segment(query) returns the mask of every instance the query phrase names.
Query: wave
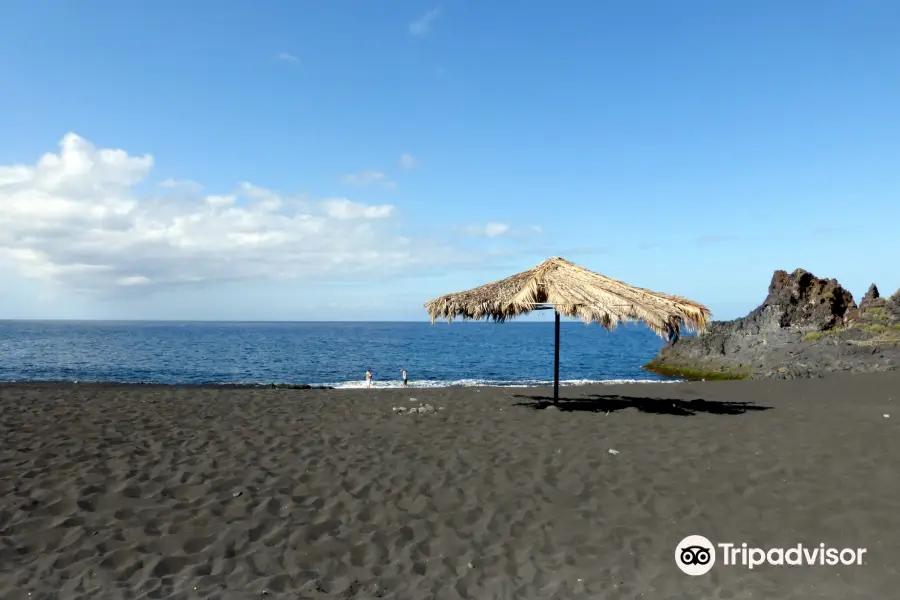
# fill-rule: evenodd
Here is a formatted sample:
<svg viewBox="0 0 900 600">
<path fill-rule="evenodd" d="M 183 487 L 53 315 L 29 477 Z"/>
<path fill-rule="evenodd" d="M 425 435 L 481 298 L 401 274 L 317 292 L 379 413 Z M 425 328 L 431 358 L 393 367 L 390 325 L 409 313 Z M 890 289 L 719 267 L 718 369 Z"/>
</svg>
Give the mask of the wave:
<svg viewBox="0 0 900 600">
<path fill-rule="evenodd" d="M 75 384 L 168 386 L 210 386 L 232 388 L 267 388 L 271 387 L 288 388 L 304 388 L 363 389 L 367 387 L 365 380 L 302 384 L 286 382 L 268 382 L 256 380 L 222 381 L 174 380 L 99 379 L 50 378 L 44 379 L 22 378 L 20 379 L 0 379 L 0 384 L 58 384 L 62 383 Z M 409 382 L 408 388 L 425 389 L 433 388 L 492 387 L 527 388 L 532 387 L 552 387 L 554 382 L 550 380 L 527 379 L 517 380 L 459 379 L 455 380 L 422 380 Z M 682 382 L 682 379 L 639 379 L 622 378 L 618 379 L 577 379 L 560 381 L 561 387 L 642 383 L 651 383 L 658 384 Z M 399 379 L 394 381 L 374 381 L 372 388 L 385 389 L 402 388 L 402 383 Z"/>
<path fill-rule="evenodd" d="M 553 386 L 553 380 L 497 380 L 475 379 L 459 379 L 457 380 L 410 381 L 407 388 L 437 388 L 460 387 L 508 387 L 515 388 L 538 387 L 548 387 Z M 573 380 L 560 380 L 560 386 L 610 385 L 617 384 L 644 383 L 673 383 L 681 381 L 676 379 L 605 379 L 601 380 L 585 379 L 577 379 Z M 317 384 L 338 389 L 347 389 L 366 388 L 366 381 L 347 381 Z M 402 387 L 402 383 L 399 379 L 395 381 L 374 381 L 371 387 L 381 389 Z"/>
</svg>

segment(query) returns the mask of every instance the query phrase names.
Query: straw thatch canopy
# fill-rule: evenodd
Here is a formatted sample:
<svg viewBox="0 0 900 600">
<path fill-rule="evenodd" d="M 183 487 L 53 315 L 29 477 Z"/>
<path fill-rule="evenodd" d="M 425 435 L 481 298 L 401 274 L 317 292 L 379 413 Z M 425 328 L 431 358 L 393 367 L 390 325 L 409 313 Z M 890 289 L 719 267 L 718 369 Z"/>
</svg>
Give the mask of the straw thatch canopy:
<svg viewBox="0 0 900 600">
<path fill-rule="evenodd" d="M 501 322 L 549 305 L 562 315 L 579 318 L 588 323 L 598 323 L 610 331 L 621 322 L 641 321 L 660 336 L 670 339 L 679 335 L 683 327 L 690 331 L 705 331 L 711 312 L 703 305 L 682 297 L 664 294 L 629 285 L 593 272 L 559 257 L 549 259 L 530 269 L 499 281 L 458 293 L 445 295 L 425 303 L 433 323 L 439 319 L 488 319 Z"/>
</svg>

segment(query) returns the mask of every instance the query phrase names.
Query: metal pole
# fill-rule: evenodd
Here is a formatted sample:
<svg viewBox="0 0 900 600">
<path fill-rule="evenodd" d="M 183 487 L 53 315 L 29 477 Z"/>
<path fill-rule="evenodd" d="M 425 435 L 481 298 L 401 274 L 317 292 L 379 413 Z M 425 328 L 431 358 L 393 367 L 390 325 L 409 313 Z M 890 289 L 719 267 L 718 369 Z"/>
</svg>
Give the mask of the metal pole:
<svg viewBox="0 0 900 600">
<path fill-rule="evenodd" d="M 559 394 L 559 369 L 560 347 L 560 314 L 555 309 L 555 348 L 554 371 L 554 403 L 558 402 Z"/>
</svg>

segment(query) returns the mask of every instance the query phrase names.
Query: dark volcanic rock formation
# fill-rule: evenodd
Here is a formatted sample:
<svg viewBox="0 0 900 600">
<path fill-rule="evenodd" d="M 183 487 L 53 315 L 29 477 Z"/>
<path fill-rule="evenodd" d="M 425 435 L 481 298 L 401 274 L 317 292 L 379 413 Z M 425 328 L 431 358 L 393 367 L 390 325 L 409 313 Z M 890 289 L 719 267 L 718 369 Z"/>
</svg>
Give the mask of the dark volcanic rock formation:
<svg viewBox="0 0 900 600">
<path fill-rule="evenodd" d="M 844 326 L 852 314 L 852 310 L 857 308 L 851 293 L 845 289 L 834 279 L 820 279 L 800 268 L 790 274 L 780 270 L 775 272 L 769 286 L 768 295 L 762 305 L 748 315 L 744 320 L 751 320 L 764 329 L 780 328 L 791 328 L 801 330 L 825 330 Z"/>
<path fill-rule="evenodd" d="M 771 378 L 819 377 L 829 372 L 867 372 L 900 369 L 900 290 L 889 299 L 881 298 L 873 283 L 858 308 L 851 293 L 833 279 L 820 279 L 801 268 L 789 274 L 779 270 L 773 275 L 765 301 L 743 318 L 713 322 L 706 333 L 695 337 L 686 337 L 670 342 L 646 368 L 659 373 L 693 379 Z"/>
<path fill-rule="evenodd" d="M 879 300 L 881 300 L 879 291 L 875 283 L 872 283 L 861 301 L 859 305 L 860 311 L 871 305 Z"/>
</svg>

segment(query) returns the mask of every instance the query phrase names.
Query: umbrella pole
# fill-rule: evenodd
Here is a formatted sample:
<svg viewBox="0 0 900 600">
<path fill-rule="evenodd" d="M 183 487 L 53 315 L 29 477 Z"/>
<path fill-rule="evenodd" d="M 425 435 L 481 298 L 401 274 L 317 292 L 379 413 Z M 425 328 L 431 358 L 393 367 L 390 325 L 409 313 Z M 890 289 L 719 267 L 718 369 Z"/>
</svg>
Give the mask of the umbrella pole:
<svg viewBox="0 0 900 600">
<path fill-rule="evenodd" d="M 554 370 L 554 395 L 553 397 L 554 403 L 557 403 L 559 396 L 559 369 L 560 347 L 560 314 L 554 309 L 555 317 L 555 347 Z"/>
</svg>

